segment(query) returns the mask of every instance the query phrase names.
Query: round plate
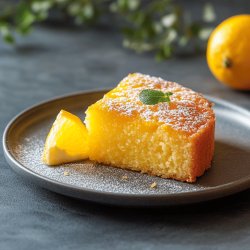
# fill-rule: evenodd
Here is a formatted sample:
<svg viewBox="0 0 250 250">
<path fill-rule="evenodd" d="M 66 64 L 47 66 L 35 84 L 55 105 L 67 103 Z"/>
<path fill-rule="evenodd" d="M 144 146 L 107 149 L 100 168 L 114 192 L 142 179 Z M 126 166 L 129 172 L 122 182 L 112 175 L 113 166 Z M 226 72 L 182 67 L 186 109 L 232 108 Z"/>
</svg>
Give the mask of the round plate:
<svg viewBox="0 0 250 250">
<path fill-rule="evenodd" d="M 126 170 L 105 166 L 89 161 L 85 161 L 53 167 L 48 167 L 41 162 L 41 156 L 46 136 L 58 112 L 63 109 L 78 115 L 84 120 L 84 112 L 88 106 L 102 97 L 107 90 L 100 90 L 73 94 L 53 99 L 34 106 L 15 117 L 9 124 L 4 132 L 3 143 L 5 157 L 12 168 L 24 177 L 47 189 L 69 196 L 97 202 L 121 205 L 151 206 L 185 204 L 214 199 L 235 193 L 250 188 L 250 113 L 246 110 L 226 102 L 210 97 L 206 97 L 215 103 L 214 109 L 217 117 L 216 126 L 216 140 L 214 160 L 210 169 L 193 184 L 170 180 Z M 154 181 L 158 187 L 153 189 L 149 187 Z M 127 179 L 122 177 L 126 175 Z"/>
</svg>

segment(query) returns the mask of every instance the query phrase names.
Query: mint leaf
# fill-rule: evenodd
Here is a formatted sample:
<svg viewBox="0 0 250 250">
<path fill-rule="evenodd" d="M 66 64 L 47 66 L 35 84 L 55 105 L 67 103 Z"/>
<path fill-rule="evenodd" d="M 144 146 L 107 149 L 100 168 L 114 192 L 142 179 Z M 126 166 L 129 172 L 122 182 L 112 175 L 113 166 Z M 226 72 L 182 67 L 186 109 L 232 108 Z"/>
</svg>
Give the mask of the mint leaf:
<svg viewBox="0 0 250 250">
<path fill-rule="evenodd" d="M 142 103 L 148 105 L 154 105 L 161 102 L 170 102 L 170 96 L 174 93 L 170 92 L 167 92 L 165 93 L 159 90 L 145 89 L 146 90 L 142 90 L 139 95 L 139 98 Z"/>
</svg>

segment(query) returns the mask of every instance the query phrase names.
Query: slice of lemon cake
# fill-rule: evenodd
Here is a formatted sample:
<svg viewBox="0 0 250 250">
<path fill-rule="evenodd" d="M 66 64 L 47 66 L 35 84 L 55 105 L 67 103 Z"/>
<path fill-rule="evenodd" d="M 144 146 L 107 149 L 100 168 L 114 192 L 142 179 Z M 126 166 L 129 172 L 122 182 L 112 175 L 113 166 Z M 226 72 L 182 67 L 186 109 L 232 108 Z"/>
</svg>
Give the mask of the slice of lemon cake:
<svg viewBox="0 0 250 250">
<path fill-rule="evenodd" d="M 163 79 L 137 73 L 130 74 L 120 82 L 117 87 L 109 92 L 101 99 L 87 109 L 86 114 L 85 123 L 88 131 L 89 151 L 89 159 L 97 162 L 107 164 L 121 168 L 129 169 L 167 178 L 190 182 L 194 182 L 198 176 L 201 176 L 210 166 L 214 150 L 214 139 L 215 117 L 214 113 L 211 107 L 213 105 L 201 95 L 176 83 L 163 80 Z M 147 105 L 142 103 L 139 96 L 143 89 L 159 90 L 163 92 L 171 92 L 170 102 L 161 102 L 154 105 Z"/>
</svg>

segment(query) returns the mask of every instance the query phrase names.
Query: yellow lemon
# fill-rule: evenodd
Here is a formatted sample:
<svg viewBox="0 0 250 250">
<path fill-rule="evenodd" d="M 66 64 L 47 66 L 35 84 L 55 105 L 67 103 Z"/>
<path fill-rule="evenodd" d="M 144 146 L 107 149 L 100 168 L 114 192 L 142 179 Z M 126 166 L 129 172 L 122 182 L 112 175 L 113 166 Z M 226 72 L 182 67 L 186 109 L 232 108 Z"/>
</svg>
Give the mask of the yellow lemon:
<svg viewBox="0 0 250 250">
<path fill-rule="evenodd" d="M 51 129 L 47 137 L 42 158 L 44 163 L 48 165 L 56 165 L 64 163 L 76 161 L 88 158 L 88 134 L 85 126 L 81 120 L 76 116 L 66 111 L 61 110 L 53 124 Z"/>
<path fill-rule="evenodd" d="M 211 71 L 218 80 L 227 85 L 233 88 L 241 90 L 250 90 L 250 15 L 238 15 L 229 18 L 216 27 L 212 33 L 209 39 L 207 49 L 207 59 L 208 65 Z"/>
</svg>

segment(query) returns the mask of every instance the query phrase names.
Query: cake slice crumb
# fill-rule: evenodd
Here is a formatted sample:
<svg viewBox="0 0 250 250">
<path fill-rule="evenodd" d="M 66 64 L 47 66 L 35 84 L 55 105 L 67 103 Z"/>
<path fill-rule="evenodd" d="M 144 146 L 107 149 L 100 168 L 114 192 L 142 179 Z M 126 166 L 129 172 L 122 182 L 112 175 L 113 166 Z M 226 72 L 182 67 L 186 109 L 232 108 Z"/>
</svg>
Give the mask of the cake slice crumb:
<svg viewBox="0 0 250 250">
<path fill-rule="evenodd" d="M 150 186 L 151 189 L 156 188 L 157 188 L 157 183 L 155 182 L 153 182 Z"/>
<path fill-rule="evenodd" d="M 123 175 L 121 179 L 124 180 L 128 180 L 128 176 L 127 175 Z"/>
<path fill-rule="evenodd" d="M 71 174 L 69 172 L 65 171 L 64 172 L 64 176 L 69 176 Z"/>
</svg>

